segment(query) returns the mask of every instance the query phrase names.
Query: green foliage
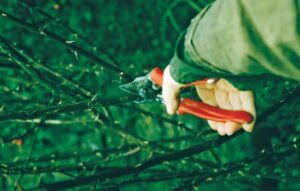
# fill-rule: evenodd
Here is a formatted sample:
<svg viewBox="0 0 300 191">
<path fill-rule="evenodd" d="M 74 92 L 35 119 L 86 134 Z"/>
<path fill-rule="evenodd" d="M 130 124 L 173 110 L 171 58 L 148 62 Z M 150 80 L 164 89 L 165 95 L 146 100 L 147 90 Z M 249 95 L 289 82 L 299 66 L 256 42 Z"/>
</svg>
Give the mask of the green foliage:
<svg viewBox="0 0 300 191">
<path fill-rule="evenodd" d="M 299 95 L 299 88 L 284 101 L 277 102 L 296 88 L 295 84 L 282 83 L 255 90 L 258 110 L 262 114 L 253 134 L 241 133 L 231 137 L 219 137 L 216 133 L 212 132 L 204 121 L 190 116 L 167 116 L 163 106 L 156 103 L 124 103 L 136 98 L 121 91 L 117 86 L 147 73 L 155 66 L 165 67 L 172 56 L 176 38 L 189 24 L 190 20 L 206 5 L 212 1 L 196 0 L 155 0 L 151 1 L 139 0 L 111 0 L 85 1 L 77 0 L 35 1 L 12 0 L 0 2 L 0 122 L 1 126 L 0 169 L 1 190 L 20 190 L 36 188 L 83 190 L 179 190 L 187 189 L 206 190 L 300 190 L 299 135 L 300 130 L 299 113 L 299 100 L 293 99 Z"/>
</svg>

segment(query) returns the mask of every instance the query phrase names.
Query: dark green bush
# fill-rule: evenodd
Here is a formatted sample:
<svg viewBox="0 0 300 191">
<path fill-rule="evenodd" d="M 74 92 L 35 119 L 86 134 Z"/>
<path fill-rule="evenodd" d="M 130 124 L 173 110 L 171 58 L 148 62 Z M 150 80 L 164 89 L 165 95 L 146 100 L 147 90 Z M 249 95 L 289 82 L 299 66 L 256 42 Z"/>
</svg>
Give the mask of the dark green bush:
<svg viewBox="0 0 300 191">
<path fill-rule="evenodd" d="M 197 190 L 300 190 L 299 135 L 300 130 L 299 113 L 299 93 L 299 88 L 294 91 L 295 85 L 282 83 L 256 91 L 256 97 L 260 112 L 258 125 L 252 134 L 240 132 L 233 137 L 220 137 L 209 129 L 205 121 L 189 116 L 167 116 L 164 107 L 157 103 L 123 103 L 133 98 L 120 91 L 118 86 L 138 76 L 145 75 L 155 66 L 165 67 L 172 57 L 177 36 L 189 25 L 190 19 L 211 1 L 197 0 L 97 0 L 73 0 L 37 1 L 12 0 L 0 2 L 0 108 L 1 139 L 0 160 L 1 190 L 22 190 L 38 188 L 82 190 L 180 190 L 193 188 Z"/>
</svg>

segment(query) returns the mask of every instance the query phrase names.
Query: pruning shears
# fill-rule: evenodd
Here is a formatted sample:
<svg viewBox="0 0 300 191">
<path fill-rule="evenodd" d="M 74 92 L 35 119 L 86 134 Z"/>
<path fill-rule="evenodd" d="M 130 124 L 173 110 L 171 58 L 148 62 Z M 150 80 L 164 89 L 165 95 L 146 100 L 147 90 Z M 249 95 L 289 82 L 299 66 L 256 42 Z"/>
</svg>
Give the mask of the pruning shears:
<svg viewBox="0 0 300 191">
<path fill-rule="evenodd" d="M 181 115 L 186 114 L 190 114 L 200 118 L 205 119 L 221 122 L 231 121 L 236 122 L 243 124 L 246 123 L 250 123 L 253 119 L 252 115 L 246 111 L 236 110 L 230 110 L 222 109 L 218 107 L 212 106 L 208 104 L 188 98 L 181 98 L 181 102 L 178 108 L 177 113 Z M 133 81 L 129 83 L 120 86 L 121 89 L 127 92 L 138 96 L 136 102 L 153 101 L 158 101 L 164 103 L 164 102 L 161 96 L 161 89 L 163 81 L 163 72 L 160 68 L 156 67 L 146 76 L 138 77 Z M 219 79 L 215 79 L 207 78 L 186 85 L 185 88 L 196 85 L 213 83 Z"/>
</svg>

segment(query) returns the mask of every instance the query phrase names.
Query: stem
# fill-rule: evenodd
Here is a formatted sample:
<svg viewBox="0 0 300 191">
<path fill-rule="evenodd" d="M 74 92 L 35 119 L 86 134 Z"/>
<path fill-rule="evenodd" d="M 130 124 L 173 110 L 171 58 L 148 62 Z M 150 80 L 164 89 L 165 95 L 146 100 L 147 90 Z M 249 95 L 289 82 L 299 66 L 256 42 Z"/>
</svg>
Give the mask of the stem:
<svg viewBox="0 0 300 191">
<path fill-rule="evenodd" d="M 243 169 L 246 165 L 266 159 L 272 157 L 271 159 L 276 160 L 280 159 L 279 158 L 279 157 L 283 157 L 289 155 L 291 155 L 297 152 L 294 148 L 293 149 L 294 145 L 299 145 L 299 139 L 298 141 L 290 143 L 288 149 L 287 149 L 283 151 L 278 151 L 278 149 L 275 149 L 272 151 L 260 153 L 255 156 L 248 157 L 240 161 L 237 161 L 233 163 L 232 162 L 224 165 L 222 169 L 217 172 L 212 173 L 203 177 L 202 177 L 188 181 L 183 185 L 174 189 L 174 191 L 190 190 L 192 188 L 207 180 L 207 179 L 211 179 L 216 178 L 223 175 L 229 174 L 237 170 Z"/>
<path fill-rule="evenodd" d="M 49 20 L 54 23 L 60 26 L 73 35 L 75 35 L 81 40 L 87 43 L 93 50 L 96 49 L 97 49 L 97 47 L 92 41 L 80 34 L 74 29 L 70 27 L 67 23 L 62 21 L 59 19 L 52 16 L 43 10 L 36 6 L 30 3 L 23 0 L 20 0 L 19 3 L 25 7 L 34 11 L 42 15 Z M 108 58 L 112 63 L 114 65 L 118 65 L 117 61 L 112 57 L 108 55 L 108 54 L 101 51 L 97 51 L 97 55 L 99 55 L 104 58 Z"/>
<path fill-rule="evenodd" d="M 128 150 L 136 147 L 136 145 L 131 144 L 133 145 L 125 145 L 121 147 L 113 148 L 102 149 L 90 151 L 84 151 L 80 152 L 74 151 L 70 153 L 66 153 L 58 155 L 53 154 L 44 156 L 37 156 L 29 161 L 31 164 L 34 163 L 50 162 L 52 160 L 58 161 L 59 160 L 68 160 L 72 158 L 80 158 L 97 156 L 97 157 L 105 155 L 103 153 L 113 154 L 121 152 L 128 152 Z M 183 136 L 181 137 L 172 138 L 166 139 L 155 140 L 148 142 L 151 143 L 163 143 L 165 144 L 185 141 L 193 139 L 197 139 L 197 137 L 193 136 Z M 1 164 L 5 164 L 7 166 L 19 165 L 25 162 L 27 160 L 23 159 L 18 159 L 20 160 L 14 161 L 12 164 L 11 161 L 2 161 L 0 162 Z M 8 139 L 11 140 L 16 139 L 22 137 L 17 137 L 15 138 Z M 212 163 L 209 161 L 202 161 L 208 163 Z"/>
<path fill-rule="evenodd" d="M 41 35 L 42 36 L 46 36 L 68 48 L 83 55 L 97 63 L 106 68 L 119 74 L 123 78 L 127 81 L 132 81 L 133 79 L 130 75 L 122 71 L 121 69 L 114 65 L 105 61 L 97 56 L 82 48 L 78 46 L 73 43 L 68 43 L 68 40 L 64 39 L 58 35 L 49 31 L 41 26 L 37 26 L 35 25 L 20 19 L 2 10 L 0 10 L 0 16 L 9 20 L 23 27 L 31 30 Z"/>
<path fill-rule="evenodd" d="M 118 95 L 118 97 L 110 99 L 90 99 L 74 103 L 68 104 L 59 104 L 55 106 L 46 107 L 42 107 L 33 109 L 26 110 L 15 112 L 10 112 L 0 113 L 0 121 L 16 119 L 33 119 L 44 116 L 56 115 L 62 113 L 66 113 L 85 110 L 90 109 L 97 105 L 113 105 L 122 103 L 136 100 L 136 96 L 129 96 L 119 97 Z"/>
<path fill-rule="evenodd" d="M 9 50 L 21 59 L 21 61 L 15 60 L 24 70 L 38 81 L 43 78 L 39 73 L 44 73 L 50 77 L 53 82 L 48 81 L 44 81 L 45 86 L 52 90 L 51 87 L 52 86 L 56 87 L 56 84 L 59 83 L 58 89 L 61 89 L 61 86 L 68 91 L 71 95 L 75 96 L 79 95 L 84 98 L 94 99 L 91 97 L 92 93 L 91 92 L 83 88 L 79 85 L 65 78 L 58 73 L 48 68 L 37 62 L 30 57 L 13 46 L 12 47 L 10 42 L 0 35 L 0 41 L 7 46 Z M 114 127 L 108 129 L 126 140 L 130 143 L 138 144 L 142 148 L 151 153 L 154 151 L 150 148 L 154 146 L 148 145 L 147 141 L 140 139 L 128 132 L 124 129 L 113 123 L 109 122 L 111 120 L 111 116 L 105 116 L 97 113 L 93 106 L 91 108 L 93 117 L 97 125 L 101 126 L 102 122 L 109 121 L 105 125 L 105 127 Z M 22 62 L 25 62 L 30 65 L 28 66 Z M 42 111 L 39 115 L 43 115 Z M 154 148 L 157 150 L 159 149 Z M 1 121 L 1 115 L 0 118 Z"/>
<path fill-rule="evenodd" d="M 66 78 L 57 72 L 47 67 L 36 61 L 22 51 L 17 48 L 16 47 L 11 45 L 13 43 L 10 43 L 7 39 L 0 35 L 0 40 L 9 50 L 12 54 L 8 54 L 9 58 L 13 59 L 15 62 L 17 64 L 23 69 L 38 82 L 42 81 L 44 86 L 49 87 L 50 91 L 54 89 L 52 87 L 59 89 L 63 85 L 65 90 L 66 88 L 71 94 L 75 95 L 79 94 L 85 98 L 90 98 L 93 94 L 79 85 Z M 12 56 L 15 55 L 15 57 Z M 59 84 L 59 86 L 56 85 Z M 48 77 L 49 79 L 46 78 Z"/>
<path fill-rule="evenodd" d="M 181 128 L 194 135 L 197 135 L 197 133 L 193 130 L 187 126 L 182 123 L 180 123 L 178 122 L 165 117 L 163 117 L 160 115 L 150 112 L 134 106 L 121 105 L 117 105 L 120 107 L 125 108 L 130 110 L 133 109 L 138 112 L 146 115 L 151 116 L 151 117 L 164 122 L 175 125 Z"/>
<path fill-rule="evenodd" d="M 103 181 L 107 179 L 117 178 L 126 175 L 132 174 L 139 173 L 146 169 L 162 164 L 165 162 L 176 161 L 193 155 L 198 154 L 207 150 L 218 146 L 234 138 L 243 133 L 243 131 L 239 131 L 232 136 L 224 137 L 220 137 L 214 138 L 204 143 L 197 145 L 178 151 L 165 154 L 157 157 L 153 157 L 141 163 L 134 166 L 130 166 L 121 170 L 113 170 L 109 172 L 102 173 L 95 175 L 82 177 L 75 179 L 71 179 L 48 184 L 41 185 L 38 189 L 44 188 L 52 190 L 65 189 L 87 184 L 98 181 Z M 260 116 L 257 122 L 257 126 L 264 120 L 270 116 L 282 106 L 297 97 L 300 91 L 300 86 L 294 91 L 292 92 L 277 103 L 273 105 L 259 115 Z"/>
</svg>

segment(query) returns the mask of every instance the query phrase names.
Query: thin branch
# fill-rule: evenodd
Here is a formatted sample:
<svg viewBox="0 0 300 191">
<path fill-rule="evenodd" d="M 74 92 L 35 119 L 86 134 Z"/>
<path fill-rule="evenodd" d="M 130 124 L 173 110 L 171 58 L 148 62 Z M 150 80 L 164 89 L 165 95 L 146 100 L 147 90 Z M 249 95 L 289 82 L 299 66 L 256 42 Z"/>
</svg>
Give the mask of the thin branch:
<svg viewBox="0 0 300 191">
<path fill-rule="evenodd" d="M 57 82 L 72 94 L 74 92 L 76 97 L 76 92 L 85 98 L 91 98 L 92 93 L 69 80 L 65 78 L 61 75 L 39 63 L 34 60 L 23 52 L 17 49 L 16 47 L 12 46 L 10 42 L 0 35 L 0 40 L 7 46 L 9 50 L 21 59 L 21 61 L 15 60 L 25 71 L 32 76 L 37 80 L 41 77 L 40 72 L 45 74 L 56 81 L 53 84 L 48 81 L 45 82 L 47 88 L 49 86 L 51 90 L 51 85 L 56 86 Z M 115 124 L 109 124 L 107 122 L 106 126 L 108 127 L 111 125 L 115 126 L 112 130 L 122 137 L 125 138 L 133 143 L 135 143 L 145 149 L 151 153 L 152 151 L 146 141 L 136 137 L 132 135 L 123 129 L 119 127 Z M 109 117 L 101 116 L 102 119 L 98 118 L 95 114 L 94 108 L 90 108 L 92 109 L 95 120 L 99 120 L 100 124 L 103 123 L 103 118 L 111 119 Z M 29 67 L 21 62 L 23 61 L 31 65 Z M 13 16 L 6 15 L 6 17 L 13 18 Z M 153 148 L 158 148 L 156 145 L 152 145 Z M 16 114 L 17 117 L 21 115 Z M 12 119 L 11 117 L 7 119 Z M 1 121 L 1 114 L 0 119 Z M 43 114 L 43 112 L 40 113 Z"/>
<path fill-rule="evenodd" d="M 255 156 L 248 157 L 242 160 L 234 162 L 231 162 L 227 164 L 223 165 L 222 169 L 200 178 L 194 179 L 188 181 L 183 185 L 174 189 L 174 191 L 190 190 L 192 188 L 197 186 L 203 182 L 208 180 L 208 181 L 223 175 L 226 175 L 236 171 L 242 169 L 246 166 L 252 163 L 260 161 L 264 159 L 268 159 L 279 160 L 279 157 L 285 157 L 285 156 L 294 154 L 297 152 L 295 148 L 299 147 L 300 140 L 298 140 L 289 143 L 289 147 L 283 151 L 279 151 L 279 149 L 275 149 L 271 151 L 267 151 L 259 153 Z"/>
<path fill-rule="evenodd" d="M 212 171 L 206 171 L 200 170 L 202 171 L 188 172 L 175 172 L 177 173 L 171 172 L 172 173 L 166 172 L 161 172 L 157 174 L 153 173 L 147 176 L 142 176 L 137 178 L 133 178 L 128 180 L 115 182 L 114 180 L 109 181 L 109 180 L 101 184 L 102 188 L 101 190 L 111 189 L 112 190 L 117 188 L 139 183 L 144 182 L 150 183 L 154 182 L 156 183 L 162 181 L 168 181 L 176 179 L 181 179 L 183 180 L 188 179 L 185 183 L 185 184 L 174 189 L 179 191 L 187 189 L 190 190 L 194 187 L 198 186 L 200 182 L 203 183 L 212 183 L 214 178 L 221 176 L 228 175 L 239 170 L 241 170 L 252 163 L 267 159 L 277 161 L 288 155 L 294 154 L 298 151 L 294 150 L 299 146 L 300 140 L 296 140 L 272 149 L 273 150 L 258 153 L 254 156 L 245 157 L 245 158 L 237 161 L 231 162 L 224 164 L 221 168 L 217 168 Z M 196 180 L 195 177 L 199 177 Z"/>
<path fill-rule="evenodd" d="M 75 94 L 75 95 L 79 94 L 85 98 L 90 98 L 92 95 L 92 93 L 79 85 L 67 79 L 63 76 L 57 72 L 47 67 L 36 61 L 15 46 L 11 45 L 12 43 L 7 40 L 6 38 L 1 35 L 0 36 L 0 40 L 7 48 L 11 53 L 12 54 L 8 53 L 8 57 L 13 60 L 23 69 L 38 82 L 42 81 L 45 86 L 52 90 L 51 86 L 61 90 L 61 86 L 64 86 L 64 89 L 67 89 L 71 94 Z M 53 81 L 51 82 L 48 78 L 48 81 L 45 77 L 47 76 Z"/>
<path fill-rule="evenodd" d="M 19 66 L 11 62 L 6 61 L 6 62 L 1 61 L 0 66 L 0 68 L 4 68 L 15 69 L 19 69 Z"/>
<path fill-rule="evenodd" d="M 17 88 L 13 89 L 7 89 L 9 88 L 5 89 L 2 93 L 1 91 L 0 94 L 1 97 L 6 95 L 9 94 L 15 94 L 19 92 L 24 91 L 31 89 L 37 85 L 39 83 L 29 83 L 27 84 L 26 84 L 22 86 L 18 86 Z"/>
<path fill-rule="evenodd" d="M 104 157 L 103 153 L 113 154 L 121 152 L 128 152 L 128 149 L 131 149 L 136 147 L 136 145 L 127 145 L 115 148 L 99 149 L 91 151 L 81 151 L 83 152 L 74 151 L 70 153 L 66 153 L 58 155 L 53 153 L 54 154 L 44 156 L 40 156 L 32 157 L 32 159 L 28 162 L 33 163 L 50 162 L 53 160 L 57 161 L 60 160 L 68 160 L 72 158 L 80 158 L 91 157 L 95 156 L 96 157 L 100 157 L 100 156 Z M 197 137 L 193 136 L 183 136 L 181 137 L 177 137 L 173 138 L 156 140 L 150 141 L 150 143 L 163 143 L 163 144 L 179 142 L 195 139 L 197 139 Z M 0 161 L 1 164 L 5 164 L 7 166 L 17 165 L 21 164 L 25 162 L 25 160 L 19 159 L 18 160 L 11 163 L 11 161 Z"/>
<path fill-rule="evenodd" d="M 196 135 L 198 136 L 196 132 L 184 124 L 168 118 L 162 116 L 155 113 L 150 112 L 134 106 L 122 105 L 117 105 L 120 107 L 128 109 L 133 109 L 138 112 L 149 116 L 160 121 L 168 123 L 179 127 L 194 135 Z"/>
<path fill-rule="evenodd" d="M 21 135 L 14 137 L 12 137 L 8 138 L 2 135 L 0 135 L 1 138 L 3 143 L 8 143 L 14 141 L 12 140 L 21 139 L 25 139 L 23 138 L 31 134 L 35 131 L 35 127 L 33 128 L 31 128 L 26 131 L 26 132 Z"/>
<path fill-rule="evenodd" d="M 0 41 L 13 53 L 21 59 L 19 63 L 16 59 L 15 61 L 20 64 L 20 66 L 38 81 L 41 77 L 40 73 L 44 73 L 50 77 L 50 78 L 55 80 L 54 84 L 48 81 L 44 81 L 45 85 L 51 89 L 52 85 L 56 87 L 57 82 L 61 85 L 57 88 L 61 89 L 61 86 L 65 87 L 64 89 L 68 90 L 71 94 L 76 96 L 78 94 L 84 98 L 91 98 L 92 93 L 73 82 L 65 78 L 58 73 L 48 68 L 37 62 L 23 52 L 17 49 L 16 47 L 12 46 L 10 42 L 0 35 Z M 131 134 L 124 129 L 120 127 L 116 124 L 110 122 L 105 124 L 107 128 L 111 126 L 114 128 L 108 128 L 113 132 L 124 138 L 131 143 L 135 143 L 150 153 L 152 153 L 151 147 L 155 148 L 155 150 L 159 150 L 157 145 L 149 145 L 148 142 Z M 91 110 L 93 111 L 92 114 L 95 121 L 99 125 L 103 124 L 104 121 L 111 121 L 111 117 L 98 114 L 97 113 L 92 106 Z M 21 61 L 28 63 L 30 65 L 23 64 Z"/>
<path fill-rule="evenodd" d="M 137 107 L 124 105 L 119 105 L 120 107 L 130 109 L 134 109 L 134 110 L 149 116 L 151 116 L 151 117 L 164 122 L 175 125 L 182 128 L 188 132 L 194 135 L 198 138 L 203 141 L 206 141 L 200 136 L 204 135 L 201 133 L 197 133 L 193 130 L 184 124 L 182 123 L 178 123 L 178 122 L 167 118 L 160 115 L 158 115 L 154 113 L 146 111 Z M 214 149 L 211 149 L 209 150 L 212 155 L 216 161 L 216 163 L 217 161 L 220 165 L 221 163 L 219 156 L 212 150 Z"/>
<path fill-rule="evenodd" d="M 36 6 L 31 3 L 27 2 L 24 0 L 20 0 L 19 3 L 25 7 L 38 13 L 42 15 L 49 20 L 54 23 L 60 26 L 73 35 L 74 35 L 84 42 L 86 42 L 93 50 L 97 50 L 97 55 L 100 55 L 101 57 L 108 58 L 114 65 L 118 65 L 117 61 L 112 57 L 106 53 L 103 52 L 98 50 L 96 45 L 90 40 L 81 34 L 71 27 L 65 22 L 62 21 L 58 18 L 56 18 L 52 16 L 43 10 Z"/>
<path fill-rule="evenodd" d="M 26 160 L 25 166 L 20 168 L 20 167 L 12 165 L 5 164 L 1 164 L 0 169 L 1 173 L 11 174 L 9 175 L 22 174 L 33 174 L 48 173 L 52 172 L 71 171 L 83 171 L 88 170 L 86 171 L 93 170 L 96 164 L 97 168 L 98 166 L 97 170 L 119 170 L 123 168 L 123 167 L 118 166 L 114 167 L 103 167 L 99 165 L 122 159 L 138 153 L 142 150 L 140 148 L 135 146 L 131 148 L 124 153 L 118 153 L 105 158 L 104 158 L 100 155 L 95 155 L 95 157 L 97 157 L 92 160 L 84 162 L 84 160 L 75 163 L 63 165 L 55 165 L 56 161 L 55 159 L 51 159 L 51 161 L 50 165 L 33 165 L 27 166 L 28 162 Z"/>
<path fill-rule="evenodd" d="M 214 138 L 204 143 L 197 145 L 178 151 L 169 153 L 156 157 L 151 158 L 139 164 L 134 166 L 130 166 L 124 169 L 117 171 L 113 170 L 109 172 L 102 173 L 95 175 L 83 177 L 47 184 L 42 185 L 36 189 L 44 188 L 52 190 L 65 189 L 87 184 L 98 181 L 104 181 L 102 180 L 117 178 L 122 176 L 127 175 L 133 174 L 141 172 L 146 169 L 162 164 L 165 162 L 169 162 L 179 160 L 197 154 L 201 153 L 207 150 L 218 146 L 238 136 L 244 132 L 240 131 L 232 136 L 224 137 L 220 137 Z M 256 124 L 258 125 L 280 108 L 285 104 L 298 96 L 300 92 L 300 86 L 294 91 L 292 92 L 277 103 L 273 105 L 260 114 Z"/>
<path fill-rule="evenodd" d="M 61 75 L 37 62 L 27 55 L 16 48 L 10 45 L 10 42 L 0 35 L 0 40 L 4 44 L 23 61 L 31 65 L 29 66 L 20 62 L 19 63 L 21 67 L 38 80 L 40 77 L 39 72 L 43 72 L 51 78 L 55 80 L 55 83 L 50 83 L 50 86 L 48 81 L 46 81 L 45 84 L 48 87 L 49 84 L 51 90 L 51 84 L 56 87 L 57 82 L 60 84 L 59 89 L 63 86 L 72 94 L 75 96 L 78 94 L 84 98 L 94 99 L 91 97 L 92 93 L 85 89 L 69 80 L 65 78 Z M 150 147 L 157 148 L 153 145 L 149 145 L 148 142 L 131 134 L 124 129 L 113 123 L 109 122 L 104 125 L 111 131 L 117 134 L 131 143 L 134 143 L 140 146 L 151 154 L 154 151 Z M 106 116 L 99 114 L 95 111 L 93 107 L 91 107 L 92 112 L 92 116 L 97 124 L 100 125 L 107 121 L 111 121 L 111 116 Z M 114 128 L 108 128 L 112 126 Z"/>
<path fill-rule="evenodd" d="M 165 173 L 160 172 L 160 173 L 149 176 L 134 178 L 128 180 L 117 182 L 111 181 L 107 181 L 102 184 L 101 183 L 102 188 L 97 190 L 112 190 L 126 186 L 134 184 L 143 183 L 150 183 L 154 182 L 155 183 L 165 181 L 169 181 L 179 179 L 185 179 L 198 176 L 203 176 L 209 174 L 208 172 L 202 171 L 198 171 L 192 172 L 194 171 L 190 171 L 186 172 L 185 171 L 181 172 L 163 172 Z"/>
<path fill-rule="evenodd" d="M 36 127 L 33 131 L 34 133 L 32 140 L 31 146 L 28 153 L 26 158 L 26 162 L 24 164 L 22 168 L 22 170 L 26 169 L 30 159 L 32 155 L 33 150 L 36 142 L 36 139 L 39 128 Z M 14 191 L 16 191 L 18 187 L 19 187 L 22 180 L 24 176 L 24 175 L 22 172 L 18 179 L 15 183 Z"/>
<path fill-rule="evenodd" d="M 109 63 L 79 46 L 75 45 L 74 43 L 70 43 L 67 39 L 64 39 L 58 35 L 53 33 L 46 29 L 42 26 L 37 26 L 14 16 L 2 10 L 0 10 L 0 16 L 13 22 L 23 27 L 31 30 L 39 34 L 39 35 L 48 37 L 57 42 L 58 42 L 67 48 L 68 48 L 83 55 L 97 63 L 106 68 L 117 73 L 124 79 L 128 81 L 132 81 L 133 79 L 130 75 L 126 73 L 116 66 L 111 63 Z"/>
<path fill-rule="evenodd" d="M 130 95 L 128 96 L 119 96 L 114 98 L 106 99 L 89 99 L 82 101 L 74 103 L 63 104 L 59 104 L 54 106 L 45 107 L 41 107 L 37 108 L 14 112 L 6 112 L 0 113 L 0 121 L 16 119 L 34 119 L 39 117 L 46 116 L 55 115 L 63 113 L 67 113 L 86 110 L 91 109 L 95 106 L 100 105 L 114 105 L 126 102 L 128 102 L 136 100 L 136 96 Z"/>
<path fill-rule="evenodd" d="M 83 41 L 87 42 L 89 45 L 94 47 L 95 46 L 92 41 L 91 41 L 80 34 L 70 27 L 67 23 L 62 21 L 58 18 L 56 18 L 47 13 L 43 10 L 36 6 L 32 3 L 30 1 L 30 3 L 24 0 L 19 0 L 19 3 L 23 6 L 38 13 L 42 15 L 49 20 L 54 23 L 60 26 L 65 29 L 72 34 L 76 35 L 80 39 Z"/>
</svg>

